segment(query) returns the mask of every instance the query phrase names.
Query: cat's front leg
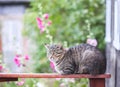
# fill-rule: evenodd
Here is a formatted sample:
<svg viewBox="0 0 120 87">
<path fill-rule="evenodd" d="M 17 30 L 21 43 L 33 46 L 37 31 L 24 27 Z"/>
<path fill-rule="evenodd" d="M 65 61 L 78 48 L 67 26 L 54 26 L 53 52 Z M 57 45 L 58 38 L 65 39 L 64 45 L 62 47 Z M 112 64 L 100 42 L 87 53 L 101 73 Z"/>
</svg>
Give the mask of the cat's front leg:
<svg viewBox="0 0 120 87">
<path fill-rule="evenodd" d="M 64 67 L 63 71 L 62 69 L 63 73 L 61 73 L 65 75 L 68 74 L 74 74 L 74 68 L 72 67 L 66 67 L 68 66 Z"/>
<path fill-rule="evenodd" d="M 60 74 L 64 74 L 63 70 L 59 69 L 61 68 L 55 67 L 56 72 Z"/>
<path fill-rule="evenodd" d="M 88 67 L 83 66 L 81 67 L 80 67 L 78 72 L 76 73 L 81 74 L 89 74 L 89 70 Z"/>
<path fill-rule="evenodd" d="M 70 70 L 63 70 L 63 74 L 62 72 L 63 75 L 74 74 L 74 72 Z"/>
<path fill-rule="evenodd" d="M 56 67 L 57 68 L 55 68 L 58 73 L 64 75 L 73 74 L 74 72 L 74 70 L 70 67 L 65 67 L 60 69 Z"/>
</svg>

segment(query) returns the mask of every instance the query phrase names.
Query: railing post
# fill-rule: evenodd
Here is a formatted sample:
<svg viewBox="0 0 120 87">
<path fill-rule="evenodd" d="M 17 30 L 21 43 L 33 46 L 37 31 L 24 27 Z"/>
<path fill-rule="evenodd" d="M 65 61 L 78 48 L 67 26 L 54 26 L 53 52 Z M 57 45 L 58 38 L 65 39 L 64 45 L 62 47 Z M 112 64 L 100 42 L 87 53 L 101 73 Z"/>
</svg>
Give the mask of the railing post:
<svg viewBox="0 0 120 87">
<path fill-rule="evenodd" d="M 11 81 L 18 81 L 18 78 L 0 78 L 0 82 L 4 82 Z"/>
<path fill-rule="evenodd" d="M 90 87 L 105 87 L 105 78 L 89 78 L 89 83 Z"/>
</svg>

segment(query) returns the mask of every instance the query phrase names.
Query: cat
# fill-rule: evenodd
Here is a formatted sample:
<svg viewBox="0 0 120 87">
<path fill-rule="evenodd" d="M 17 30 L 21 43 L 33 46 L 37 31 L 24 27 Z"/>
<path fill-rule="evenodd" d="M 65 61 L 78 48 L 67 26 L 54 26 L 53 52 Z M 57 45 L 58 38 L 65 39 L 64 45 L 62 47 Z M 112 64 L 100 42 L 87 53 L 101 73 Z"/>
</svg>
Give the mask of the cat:
<svg viewBox="0 0 120 87">
<path fill-rule="evenodd" d="M 87 44 L 84 43 L 82 44 L 71 47 L 67 49 L 65 49 L 62 45 L 58 44 L 46 44 L 45 46 L 47 50 L 47 56 L 50 61 L 55 65 L 55 70 L 60 74 L 89 74 L 93 75 L 104 74 L 106 69 L 106 59 L 97 47 Z"/>
</svg>

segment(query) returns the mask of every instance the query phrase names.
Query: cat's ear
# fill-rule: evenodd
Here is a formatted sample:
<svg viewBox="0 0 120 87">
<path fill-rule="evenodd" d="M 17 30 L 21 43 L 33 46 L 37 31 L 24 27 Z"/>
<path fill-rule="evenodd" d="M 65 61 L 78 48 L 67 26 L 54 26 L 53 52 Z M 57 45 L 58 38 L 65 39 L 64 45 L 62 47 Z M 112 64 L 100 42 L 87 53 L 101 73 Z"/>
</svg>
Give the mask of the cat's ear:
<svg viewBox="0 0 120 87">
<path fill-rule="evenodd" d="M 49 44 L 45 44 L 47 43 L 44 44 L 45 48 L 49 49 Z"/>
<path fill-rule="evenodd" d="M 62 44 L 60 43 L 58 43 L 59 48 L 63 48 Z"/>
<path fill-rule="evenodd" d="M 64 50 L 64 48 L 62 44 L 60 43 L 58 44 L 60 49 L 63 50 Z"/>
</svg>

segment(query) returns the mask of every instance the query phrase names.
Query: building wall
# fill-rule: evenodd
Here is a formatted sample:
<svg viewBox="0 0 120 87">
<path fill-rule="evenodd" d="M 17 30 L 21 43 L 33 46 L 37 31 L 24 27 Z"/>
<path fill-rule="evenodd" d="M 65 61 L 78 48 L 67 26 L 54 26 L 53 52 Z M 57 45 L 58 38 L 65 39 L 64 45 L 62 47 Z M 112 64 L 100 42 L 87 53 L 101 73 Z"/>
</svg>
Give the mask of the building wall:
<svg viewBox="0 0 120 87">
<path fill-rule="evenodd" d="M 1 36 L 0 39 L 0 55 L 2 52 L 2 45 Z"/>
<path fill-rule="evenodd" d="M 111 74 L 111 78 L 106 80 L 106 84 L 107 82 L 106 86 L 109 87 L 119 87 L 120 85 L 119 80 L 120 82 L 120 74 L 119 76 L 120 70 L 120 62 L 119 64 L 120 60 L 120 14 L 119 16 L 120 10 L 120 0 L 106 0 L 106 39 L 105 37 L 106 43 L 106 49 L 107 65 L 107 69 L 106 73 L 110 73 Z"/>
<path fill-rule="evenodd" d="M 116 72 L 117 72 L 116 75 L 117 79 L 116 77 L 116 87 L 120 87 L 120 51 L 117 51 L 117 55 L 116 56 L 117 60 L 117 64 L 116 67 L 117 65 Z"/>
<path fill-rule="evenodd" d="M 6 1 L 5 3 L 6 0 L 3 1 L 5 2 L 2 2 L 3 4 L 1 5 L 0 6 L 0 22 L 1 28 L 0 26 L 1 34 L 2 50 L 3 56 L 3 60 L 6 65 L 7 68 L 12 72 L 21 72 L 21 68 L 19 68 L 15 65 L 14 60 L 15 55 L 19 53 L 20 54 L 22 54 L 23 50 L 23 39 L 22 35 L 23 23 L 23 17 L 25 12 L 26 6 L 26 5 L 21 3 L 20 5 L 19 3 L 15 4 L 17 3 L 11 4 L 10 5 L 8 1 L 6 5 Z M 14 1 L 12 0 L 11 0 L 12 2 Z M 1 3 L 1 2 L 0 0 L 0 5 Z M 19 1 L 20 3 L 20 0 Z"/>
</svg>

